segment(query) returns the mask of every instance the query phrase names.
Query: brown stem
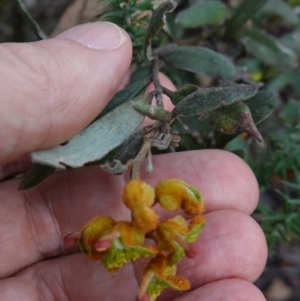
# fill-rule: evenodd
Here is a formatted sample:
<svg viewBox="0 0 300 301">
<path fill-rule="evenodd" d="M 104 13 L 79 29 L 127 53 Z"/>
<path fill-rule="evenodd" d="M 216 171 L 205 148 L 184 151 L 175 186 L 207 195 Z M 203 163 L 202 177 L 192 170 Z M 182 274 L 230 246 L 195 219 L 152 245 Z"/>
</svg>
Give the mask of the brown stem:
<svg viewBox="0 0 300 301">
<path fill-rule="evenodd" d="M 140 171 L 142 162 L 149 152 L 151 148 L 151 142 L 147 141 L 145 141 L 141 149 L 135 158 L 133 162 L 132 175 L 132 179 L 140 179 Z"/>
<path fill-rule="evenodd" d="M 159 107 L 164 108 L 163 99 L 163 92 L 161 84 L 159 80 L 158 74 L 159 70 L 158 65 L 158 60 L 156 59 L 155 58 L 152 62 L 152 78 L 155 90 L 156 105 Z"/>
</svg>

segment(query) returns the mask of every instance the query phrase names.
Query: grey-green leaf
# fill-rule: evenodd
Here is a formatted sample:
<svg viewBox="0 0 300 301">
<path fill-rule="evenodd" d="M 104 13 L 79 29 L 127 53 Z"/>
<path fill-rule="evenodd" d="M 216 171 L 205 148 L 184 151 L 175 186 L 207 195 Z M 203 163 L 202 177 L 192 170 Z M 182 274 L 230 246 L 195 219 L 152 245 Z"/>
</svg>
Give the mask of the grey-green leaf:
<svg viewBox="0 0 300 301">
<path fill-rule="evenodd" d="M 295 25 L 297 25 L 299 23 L 299 19 L 297 15 L 289 5 L 283 1 L 279 0 L 269 0 L 264 6 L 262 9 L 262 12 L 272 13 L 273 14 L 280 16 L 286 20 L 287 21 Z"/>
<path fill-rule="evenodd" d="M 207 48 L 196 46 L 180 46 L 167 49 L 159 53 L 160 57 L 170 66 L 176 68 L 192 72 L 209 75 L 210 76 L 217 76 L 228 79 L 236 77 L 236 70 L 234 66 L 229 59 L 218 53 Z"/>
<path fill-rule="evenodd" d="M 250 109 L 242 102 L 236 102 L 228 106 L 222 107 L 218 109 L 206 112 L 200 115 L 199 118 L 200 120 L 209 124 L 213 126 L 217 130 L 229 134 L 238 134 L 243 132 L 247 132 L 257 140 L 261 142 L 262 138 L 259 132 L 256 127 L 251 115 Z"/>
<path fill-rule="evenodd" d="M 243 159 L 245 156 L 245 149 L 234 149 L 236 150 L 231 150 L 232 153 L 238 156 Z"/>
<path fill-rule="evenodd" d="M 181 25 L 186 28 L 194 28 L 205 25 L 219 25 L 223 24 L 226 19 L 228 12 L 227 6 L 223 3 L 219 1 L 205 1 L 203 2 L 197 2 L 186 9 L 181 11 L 176 17 L 175 22 Z"/>
<path fill-rule="evenodd" d="M 153 13 L 148 27 L 146 32 L 145 47 L 145 51 L 147 51 L 147 49 L 152 40 L 157 34 L 159 32 L 166 22 L 166 15 L 164 14 L 172 12 L 176 7 L 180 1 L 181 0 L 168 0 L 160 5 Z"/>
<path fill-rule="evenodd" d="M 127 101 L 131 100 L 133 98 L 144 89 L 147 87 L 151 80 L 151 69 L 148 67 L 143 68 L 139 69 L 132 74 L 130 82 L 127 86 L 127 87 L 120 91 L 115 94 L 114 96 L 99 115 L 96 119 L 97 121 L 97 119 L 102 117 L 111 111 L 118 106 L 122 104 Z"/>
<path fill-rule="evenodd" d="M 284 70 L 296 68 L 297 66 L 297 57 L 295 52 L 291 49 L 282 44 L 280 40 L 278 40 L 262 31 L 253 27 L 246 29 L 242 31 L 241 40 L 248 52 L 260 59 L 266 63 L 272 65 L 277 66 Z"/>
<path fill-rule="evenodd" d="M 184 98 L 193 93 L 199 89 L 199 87 L 195 85 L 186 85 L 181 89 L 176 91 L 172 91 L 166 88 L 167 87 L 162 87 L 163 89 L 163 93 L 167 95 L 171 100 L 171 102 L 175 105 L 177 104 L 184 99 Z"/>
<path fill-rule="evenodd" d="M 114 156 L 114 160 L 116 161 L 120 161 L 124 164 L 126 164 L 128 160 L 133 159 L 137 154 L 140 150 L 143 144 L 144 140 L 144 134 L 145 136 L 143 129 L 138 129 L 130 135 L 122 144 L 117 150 Z"/>
<path fill-rule="evenodd" d="M 32 153 L 32 160 L 33 162 L 53 167 L 57 169 L 74 168 L 81 167 L 88 163 L 99 160 L 104 157 L 107 153 L 121 144 L 127 137 L 131 135 L 142 122 L 145 117 L 134 110 L 131 103 L 126 102 L 90 125 L 80 133 L 71 139 L 69 141 L 66 145 L 60 145 L 53 148 Z M 143 101 L 148 104 L 152 99 L 148 94 L 136 97 L 136 101 Z"/>
<path fill-rule="evenodd" d="M 253 18 L 256 14 L 268 1 L 269 0 L 244 0 L 238 7 L 230 20 L 227 25 L 225 33 L 225 36 L 232 36 L 236 34 L 248 20 Z"/>
<path fill-rule="evenodd" d="M 205 112 L 225 106 L 227 106 L 235 102 L 245 100 L 255 95 L 258 89 L 258 85 L 235 84 L 237 85 L 226 86 L 224 87 L 210 88 L 200 89 L 193 93 L 187 96 L 187 97 L 177 104 L 172 113 L 173 118 L 180 116 L 192 116 L 199 115 Z"/>
<path fill-rule="evenodd" d="M 250 109 L 252 117 L 255 123 L 256 124 L 260 122 L 270 115 L 275 108 L 278 104 L 279 102 L 278 98 L 274 93 L 265 91 L 261 91 L 263 92 L 258 92 L 255 96 L 243 102 Z"/>
<path fill-rule="evenodd" d="M 55 171 L 55 168 L 48 166 L 38 164 L 34 164 L 31 168 L 25 175 L 25 176 L 22 180 L 18 189 L 21 190 L 28 189 L 38 184 L 46 178 Z"/>
</svg>

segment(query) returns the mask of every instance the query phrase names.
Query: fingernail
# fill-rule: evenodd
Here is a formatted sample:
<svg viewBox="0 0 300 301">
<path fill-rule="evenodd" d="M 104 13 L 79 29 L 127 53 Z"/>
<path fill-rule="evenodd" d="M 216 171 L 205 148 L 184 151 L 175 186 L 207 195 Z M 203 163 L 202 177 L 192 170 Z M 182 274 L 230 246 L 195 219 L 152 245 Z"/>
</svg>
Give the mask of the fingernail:
<svg viewBox="0 0 300 301">
<path fill-rule="evenodd" d="M 72 28 L 57 36 L 56 38 L 63 39 L 67 39 L 79 42 L 83 45 L 93 49 L 110 50 L 115 49 L 121 46 L 124 42 L 126 38 L 125 34 L 121 28 L 114 24 L 109 22 L 94 22 L 76 26 Z"/>
</svg>

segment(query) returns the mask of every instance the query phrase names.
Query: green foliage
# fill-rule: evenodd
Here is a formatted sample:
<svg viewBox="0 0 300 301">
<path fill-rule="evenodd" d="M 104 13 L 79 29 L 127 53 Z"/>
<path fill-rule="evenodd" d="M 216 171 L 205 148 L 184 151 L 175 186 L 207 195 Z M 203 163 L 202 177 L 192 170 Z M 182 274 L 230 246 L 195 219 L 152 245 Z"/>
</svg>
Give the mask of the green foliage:
<svg viewBox="0 0 300 301">
<path fill-rule="evenodd" d="M 196 28 L 200 26 L 209 25 L 222 25 L 225 21 L 228 15 L 228 9 L 226 5 L 220 1 L 199 1 L 193 4 L 189 7 L 181 11 L 176 17 L 175 22 L 181 25 L 186 28 Z"/>
<path fill-rule="evenodd" d="M 234 78 L 236 75 L 236 71 L 234 66 L 226 57 L 207 48 L 200 47 L 196 46 L 182 46 L 162 50 L 164 51 L 159 52 L 159 56 L 164 60 L 166 64 L 172 67 L 196 73 L 205 74 L 211 76 L 218 76 L 224 78 Z"/>
</svg>

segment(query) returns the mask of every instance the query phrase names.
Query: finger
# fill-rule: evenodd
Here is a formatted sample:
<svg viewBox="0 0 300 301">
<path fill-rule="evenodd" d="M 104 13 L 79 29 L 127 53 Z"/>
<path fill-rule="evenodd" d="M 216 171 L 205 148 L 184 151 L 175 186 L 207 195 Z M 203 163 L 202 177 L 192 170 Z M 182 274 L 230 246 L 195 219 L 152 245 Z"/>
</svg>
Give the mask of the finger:
<svg viewBox="0 0 300 301">
<path fill-rule="evenodd" d="M 16 159 L 20 156 L 34 150 L 49 147 L 64 142 L 89 124 L 103 108 L 117 90 L 128 70 L 131 61 L 132 47 L 129 36 L 122 29 L 111 23 L 96 22 L 77 26 L 67 31 L 56 38 L 38 42 L 18 44 L 14 43 L 0 45 L 0 73 L 2 77 L 0 84 L 1 95 L 0 100 L 0 139 L 0 160 L 2 164 Z"/>
<path fill-rule="evenodd" d="M 36 187 L 25 191 L 18 191 L 19 180 L 11 180 L 1 184 L 0 189 L 1 208 L 0 215 L 0 242 L 3 251 L 0 255 L 0 261 L 1 265 L 0 276 L 8 276 L 22 268 L 43 258 L 51 257 L 66 253 L 62 240 L 63 236 L 78 229 L 91 218 L 96 215 L 108 215 L 117 220 L 129 219 L 129 212 L 121 202 L 121 196 L 125 181 L 123 176 L 115 176 L 107 173 L 97 166 L 54 174 Z M 257 203 L 258 193 L 257 183 L 250 169 L 242 160 L 228 152 L 216 150 L 212 151 L 204 150 L 198 151 L 162 155 L 154 157 L 155 168 L 154 175 L 145 176 L 145 180 L 153 185 L 166 178 L 181 178 L 200 189 L 205 200 L 206 212 L 221 210 L 235 210 L 249 214 L 255 207 Z M 19 250 L 15 245 L 22 245 L 21 257 Z"/>
<path fill-rule="evenodd" d="M 41 262 L 26 269 L 17 275 L 0 281 L 0 301 L 12 300 L 33 301 L 48 300 L 55 300 L 60 301 L 65 300 L 72 301 L 127 300 L 135 300 L 138 292 L 138 285 L 134 275 L 133 267 L 130 263 L 115 273 L 109 273 L 98 263 L 87 260 L 83 255 L 78 253 L 62 258 L 58 258 Z M 115 289 L 117 284 L 118 289 Z"/>
<path fill-rule="evenodd" d="M 206 301 L 210 300 L 217 301 L 251 301 L 266 301 L 265 297 L 259 289 L 252 284 L 246 281 L 239 279 L 224 279 L 207 284 L 202 286 L 195 290 L 177 298 L 171 300 L 177 301 L 189 301 L 193 300 L 202 301 Z M 171 299 L 162 299 L 162 301 L 167 300 Z"/>
<path fill-rule="evenodd" d="M 191 259 L 183 258 L 178 267 L 178 273 L 190 280 L 192 289 L 196 289 L 208 283 L 217 281 L 221 279 L 232 279 L 230 278 L 242 279 L 249 282 L 254 282 L 261 274 L 265 266 L 267 258 L 267 249 L 265 237 L 261 229 L 255 221 L 250 217 L 240 212 L 228 210 L 220 210 L 206 215 L 206 224 L 196 243 L 198 249 L 198 253 L 196 257 Z M 171 292 L 166 292 L 165 297 L 171 299 L 179 294 L 171 290 Z"/>
<path fill-rule="evenodd" d="M 205 212 L 209 212 L 224 209 L 229 209 L 244 212 L 249 214 L 253 212 L 257 205 L 259 196 L 258 183 L 253 173 L 247 164 L 241 159 L 232 153 L 220 150 L 203 150 L 199 151 L 192 151 L 180 153 L 175 153 L 157 156 L 153 157 L 154 172 L 150 175 L 145 172 L 142 175 L 142 179 L 151 184 L 156 185 L 160 181 L 170 178 L 179 178 L 198 188 L 202 194 L 205 204 Z"/>
<path fill-rule="evenodd" d="M 6 163 L 7 164 L 0 165 L 0 182 L 6 180 L 26 171 L 30 168 L 32 164 L 29 156 L 27 155 L 25 155 L 12 162 Z"/>
</svg>

